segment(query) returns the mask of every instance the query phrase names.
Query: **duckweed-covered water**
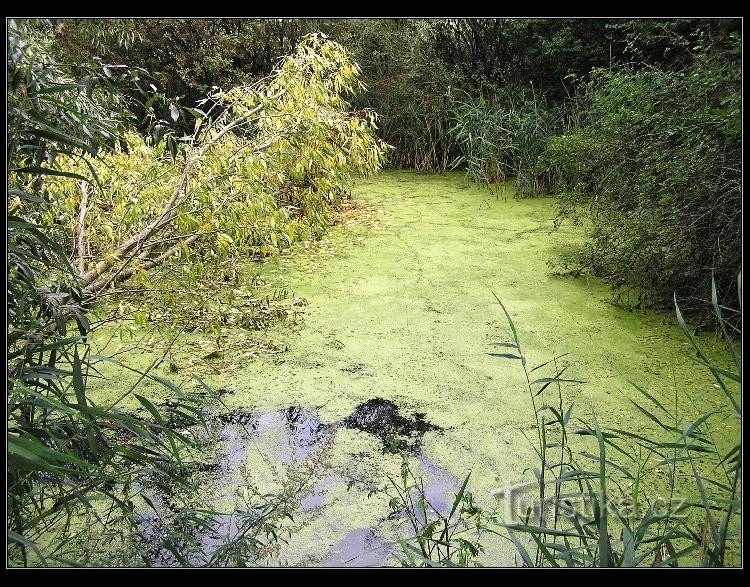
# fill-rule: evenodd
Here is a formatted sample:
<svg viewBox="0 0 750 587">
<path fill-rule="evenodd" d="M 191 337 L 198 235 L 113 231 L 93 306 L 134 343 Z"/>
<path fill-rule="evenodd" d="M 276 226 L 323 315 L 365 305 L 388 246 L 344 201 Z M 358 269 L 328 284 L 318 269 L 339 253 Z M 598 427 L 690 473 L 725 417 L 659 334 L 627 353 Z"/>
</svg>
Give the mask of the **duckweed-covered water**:
<svg viewBox="0 0 750 587">
<path fill-rule="evenodd" d="M 308 301 L 303 323 L 294 328 L 280 324 L 261 334 L 247 334 L 248 340 L 262 337 L 287 351 L 259 357 L 239 352 L 223 358 L 220 370 L 203 375 L 208 384 L 232 390 L 222 397 L 228 414 L 248 414 L 252 434 L 244 437 L 230 420 L 218 440 L 220 465 L 207 474 L 208 497 L 214 506 L 227 505 L 243 486 L 261 494 L 281 489 L 291 470 L 318 459 L 287 539 L 264 564 L 313 565 L 373 565 L 397 563 L 391 547 L 399 531 L 385 497 L 347 488 L 349 478 L 380 480 L 399 475 L 401 456 L 386 450 L 373 427 L 348 425 L 362 407 L 376 398 L 415 424 L 416 431 L 396 430 L 409 446 L 412 465 L 426 476 L 433 501 L 444 506 L 468 471 L 472 471 L 470 487 L 479 506 L 491 508 L 498 504 L 492 490 L 530 479 L 535 453 L 526 438 L 534 436 L 533 415 L 519 362 L 490 356 L 490 343 L 509 339 L 509 329 L 493 293 L 501 299 L 511 314 L 531 366 L 568 352 L 561 361 L 570 376 L 586 383 L 565 388 L 566 402 L 575 401 L 574 414 L 586 419 L 595 411 L 601 424 L 640 428 L 646 424 L 626 399 L 634 396 L 628 378 L 686 414 L 725 402 L 706 372 L 690 361 L 689 346 L 672 315 L 628 311 L 612 304 L 609 287 L 595 279 L 556 276 L 550 263 L 583 239 L 583 229 L 566 226 L 553 232 L 554 198 L 514 199 L 510 184 L 496 193 L 466 183 L 460 174 L 424 175 L 411 172 L 386 172 L 358 184 L 352 195 L 368 209 L 368 224 L 334 226 L 324 240 L 335 253 L 317 257 L 302 250 L 256 269 L 268 279 Z M 514 553 L 506 541 L 486 539 L 484 564 L 515 564 Z M 91 382 L 100 403 L 121 394 L 132 381 L 121 374 L 114 380 Z M 198 337 L 193 334 L 176 345 L 172 359 L 185 364 Z M 118 357 L 142 367 L 154 359 L 148 352 L 132 351 Z M 128 346 L 130 341 L 115 339 L 106 346 L 111 353 Z M 718 355 L 720 344 L 705 334 L 701 342 Z M 159 396 L 159 387 L 146 382 L 141 389 Z M 169 377 L 184 381 L 187 370 Z M 728 443 L 737 431 L 726 428 Z"/>
</svg>

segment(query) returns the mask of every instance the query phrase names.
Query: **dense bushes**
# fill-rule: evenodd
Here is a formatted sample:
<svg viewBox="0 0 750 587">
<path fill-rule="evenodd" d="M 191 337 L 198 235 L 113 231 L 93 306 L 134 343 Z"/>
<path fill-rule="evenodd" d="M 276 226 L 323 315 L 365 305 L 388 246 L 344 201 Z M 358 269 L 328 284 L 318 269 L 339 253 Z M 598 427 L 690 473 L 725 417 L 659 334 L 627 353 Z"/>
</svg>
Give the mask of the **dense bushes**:
<svg viewBox="0 0 750 587">
<path fill-rule="evenodd" d="M 50 224 L 43 222 L 50 206 L 40 188 L 45 179 L 61 172 L 50 165 L 59 157 L 93 157 L 112 148 L 120 132 L 123 113 L 114 108 L 120 104 L 110 79 L 101 69 L 91 70 L 81 79 L 70 78 L 45 52 L 43 24 L 10 21 L 8 29 L 8 147 L 7 368 L 7 463 L 8 565 L 67 564 L 89 560 L 95 553 L 73 553 L 75 539 L 85 531 L 96 529 L 105 544 L 137 529 L 134 515 L 135 484 L 146 475 L 168 477 L 179 483 L 183 479 L 174 469 L 192 445 L 192 439 L 169 431 L 162 418 L 173 410 L 187 410 L 198 420 L 195 400 L 174 396 L 172 405 L 158 411 L 147 399 L 139 398 L 148 415 L 127 414 L 116 406 L 98 406 L 86 396 L 86 382 L 92 362 L 86 338 L 92 329 L 83 307 L 78 279 L 63 247 L 55 240 Z M 85 513 L 91 517 L 84 530 L 74 520 Z"/>
<path fill-rule="evenodd" d="M 351 100 L 355 109 L 371 108 L 380 114 L 379 136 L 394 147 L 390 159 L 390 165 L 428 169 L 446 168 L 453 156 L 446 130 L 448 102 L 444 89 L 454 83 L 444 64 L 434 56 L 433 36 L 434 22 L 424 20 L 206 19 L 80 20 L 58 19 L 54 45 L 62 60 L 74 64 L 84 64 L 99 56 L 106 63 L 125 63 L 143 68 L 151 73 L 159 90 L 183 106 L 191 107 L 218 87 L 225 88 L 252 83 L 270 74 L 283 56 L 292 52 L 297 43 L 307 34 L 320 31 L 344 45 L 362 69 L 361 78 L 369 90 Z M 136 104 L 133 112 L 140 121 L 149 114 Z M 183 122 L 184 131 L 190 131 L 189 125 Z"/>
<path fill-rule="evenodd" d="M 55 19 L 54 48 L 60 61 L 71 67 L 86 67 L 94 59 L 111 64 L 125 64 L 143 69 L 153 77 L 147 83 L 154 83 L 162 93 L 183 106 L 192 107 L 218 87 L 225 88 L 252 83 L 269 74 L 284 56 L 290 54 L 304 35 L 316 30 L 310 21 L 283 19 L 254 20 L 248 19 L 178 19 L 149 18 L 141 19 Z M 139 99 L 132 103 L 133 112 L 139 120 L 146 118 L 150 105 Z M 184 131 L 191 132 L 188 118 L 178 121 Z M 122 87 L 124 93 L 132 96 L 132 91 Z"/>
<path fill-rule="evenodd" d="M 695 317 L 711 316 L 704 304 L 713 272 L 720 291 L 730 291 L 741 265 L 741 97 L 740 40 L 730 21 L 670 21 L 646 23 L 631 21 L 610 24 L 606 29 L 620 36 L 615 60 L 575 80 L 576 92 L 564 100 L 550 101 L 557 92 L 548 84 L 548 94 L 533 93 L 508 84 L 499 92 L 485 79 L 478 98 L 452 101 L 451 132 L 460 152 L 456 163 L 465 165 L 469 179 L 487 184 L 514 176 L 519 195 L 560 193 L 560 219 L 591 220 L 590 239 L 577 256 L 576 272 L 587 269 L 611 282 L 619 302 L 644 307 L 668 307 L 676 290 L 683 308 Z M 478 44 L 488 27 L 459 26 Z M 521 34 L 532 34 L 534 23 L 514 24 Z M 500 76 L 500 64 L 482 65 Z M 729 297 L 726 303 L 737 309 L 737 298 Z M 571 72 L 583 61 L 570 60 Z M 557 31 L 563 37 L 571 31 Z M 626 56 L 636 60 L 625 64 Z"/>
<path fill-rule="evenodd" d="M 730 292 L 741 265 L 741 103 L 739 67 L 721 55 L 708 52 L 700 56 L 689 68 L 673 71 L 654 68 L 595 70 L 586 86 L 581 128 L 570 134 L 549 139 L 545 159 L 560 179 L 562 216 L 575 219 L 582 214 L 581 204 L 590 211 L 593 222 L 592 238 L 580 255 L 581 264 L 609 280 L 617 288 L 636 288 L 641 302 L 667 307 L 675 290 L 683 300 L 683 307 L 695 310 L 708 297 L 707 284 L 713 271 L 720 291 Z M 726 300 L 736 308 L 736 299 Z"/>
<path fill-rule="evenodd" d="M 369 111 L 348 112 L 346 97 L 358 88 L 358 68 L 341 46 L 317 34 L 307 37 L 265 83 L 214 92 L 211 97 L 220 113 L 192 109 L 196 124 L 192 135 L 184 137 L 180 155 L 174 159 L 164 148 L 151 146 L 135 133 L 127 134 L 123 146 L 96 160 L 60 157 L 56 165 L 62 174 L 47 182 L 45 189 L 50 205 L 43 220 L 51 225 L 55 221 L 64 233 L 59 237 L 77 259 L 84 295 L 94 300 L 103 289 L 140 274 L 145 281 L 145 270 L 180 264 L 181 280 L 216 270 L 216 261 L 273 253 L 309 236 L 319 236 L 328 222 L 328 208 L 340 200 L 354 173 L 373 173 L 381 164 L 386 148 L 374 135 L 374 114 Z M 90 175 L 96 182 L 96 190 L 78 178 Z"/>
<path fill-rule="evenodd" d="M 379 115 L 379 136 L 395 148 L 390 152 L 389 165 L 393 167 L 406 167 L 421 170 L 445 169 L 455 155 L 455 148 L 447 131 L 450 102 L 445 89 L 460 82 L 460 78 L 450 72 L 447 64 L 435 56 L 435 22 L 424 20 L 379 20 L 354 20 L 318 21 L 317 26 L 351 51 L 353 59 L 362 66 L 362 80 L 368 90 L 352 100 L 355 108 L 373 108 Z"/>
<path fill-rule="evenodd" d="M 283 55 L 288 54 L 305 34 L 320 31 L 345 46 L 362 68 L 362 79 L 369 91 L 353 100 L 354 108 L 372 108 L 380 114 L 380 137 L 395 147 L 389 160 L 393 167 L 410 167 L 422 170 L 447 168 L 458 153 L 448 131 L 451 102 L 445 91 L 450 87 L 466 91 L 475 97 L 494 86 L 522 87 L 560 99 L 570 87 L 563 78 L 571 72 L 583 76 L 592 66 L 603 64 L 610 54 L 611 24 L 604 20 L 486 19 L 429 20 L 419 19 L 119 19 L 109 21 L 57 19 L 55 37 L 56 47 L 61 59 L 72 64 L 87 63 L 96 55 L 106 63 L 126 63 L 152 72 L 160 91 L 190 108 L 215 86 L 226 87 L 250 83 L 270 73 Z M 136 107 L 136 115 L 142 119 L 147 113 Z"/>
</svg>

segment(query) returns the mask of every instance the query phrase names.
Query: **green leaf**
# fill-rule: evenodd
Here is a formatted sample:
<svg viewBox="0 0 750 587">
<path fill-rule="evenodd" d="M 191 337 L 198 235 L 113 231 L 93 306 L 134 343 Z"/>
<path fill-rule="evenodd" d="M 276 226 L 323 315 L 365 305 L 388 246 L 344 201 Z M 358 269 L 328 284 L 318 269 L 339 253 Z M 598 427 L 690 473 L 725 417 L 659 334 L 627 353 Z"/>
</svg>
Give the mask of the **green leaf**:
<svg viewBox="0 0 750 587">
<path fill-rule="evenodd" d="M 29 548 L 35 552 L 35 553 L 40 559 L 42 563 L 47 564 L 46 559 L 41 551 L 38 547 L 36 543 L 11 530 L 7 530 L 7 536 L 8 542 L 11 542 L 23 545 L 24 547 Z"/>
<path fill-rule="evenodd" d="M 89 179 L 79 174 L 70 172 L 55 170 L 53 169 L 35 166 L 27 166 L 29 167 L 13 168 L 8 171 L 19 173 L 27 173 L 44 175 L 48 175 L 68 177 L 84 181 L 89 183 Z"/>
<path fill-rule="evenodd" d="M 532 532 L 531 536 L 534 541 L 544 557 L 553 567 L 559 567 L 559 565 L 553 556 L 537 534 L 533 533 Z"/>
<path fill-rule="evenodd" d="M 520 343 L 517 334 L 515 326 L 511 318 L 504 305 L 496 294 L 493 291 L 493 295 L 502 309 L 506 317 L 511 329 L 513 336 L 514 341 L 517 347 L 520 351 Z"/>
<path fill-rule="evenodd" d="M 488 355 L 502 358 L 517 359 L 521 361 L 522 357 L 517 355 L 505 353 L 488 353 Z"/>
<path fill-rule="evenodd" d="M 532 534 L 558 536 L 563 536 L 579 538 L 584 538 L 579 533 L 568 530 L 562 530 L 562 529 L 525 524 L 518 524 L 514 523 L 508 524 L 502 524 L 502 526 L 510 530 Z"/>
<path fill-rule="evenodd" d="M 8 188 L 8 196 L 17 196 L 22 199 L 36 203 L 46 203 L 46 200 L 41 197 L 34 195 L 28 193 L 18 189 L 14 188 Z"/>
<path fill-rule="evenodd" d="M 568 423 L 572 414 L 573 407 L 574 403 L 571 403 L 563 418 L 563 426 L 567 426 Z"/>
<path fill-rule="evenodd" d="M 53 449 L 49 448 L 36 439 L 31 439 L 9 434 L 7 438 L 8 450 L 8 454 L 14 457 L 17 457 L 31 464 L 36 468 L 57 472 L 58 468 L 55 463 L 67 463 L 75 465 L 83 469 L 91 468 L 91 465 L 69 454 Z"/>
<path fill-rule="evenodd" d="M 717 467 L 728 461 L 731 458 L 736 455 L 738 455 L 741 449 L 741 445 L 737 444 L 725 455 L 717 465 Z"/>
<path fill-rule="evenodd" d="M 513 531 L 509 531 L 508 533 L 511 540 L 515 546 L 521 557 L 524 563 L 528 567 L 534 567 L 535 565 L 528 552 L 515 535 Z"/>
<path fill-rule="evenodd" d="M 632 534 L 625 524 L 622 529 L 623 553 L 621 566 L 626 567 L 631 567 L 635 566 L 635 540 Z"/>
<path fill-rule="evenodd" d="M 79 407 L 85 407 L 87 404 L 85 393 L 85 384 L 82 373 L 80 357 L 78 353 L 78 348 L 76 344 L 74 347 L 74 354 L 72 366 L 73 376 L 73 385 L 78 403 Z"/>
<path fill-rule="evenodd" d="M 568 355 L 570 353 L 564 353 L 561 355 L 559 355 L 552 359 L 534 367 L 529 370 L 529 373 L 531 373 L 550 364 L 559 359 Z"/>
<path fill-rule="evenodd" d="M 134 397 L 151 413 L 154 418 L 163 428 L 172 449 L 173 454 L 176 460 L 180 464 L 182 464 L 178 449 L 174 441 L 174 433 L 167 427 L 158 411 L 149 400 L 138 394 L 134 394 Z"/>
<path fill-rule="evenodd" d="M 655 398 L 647 392 L 637 384 L 629 379 L 626 380 L 634 387 L 643 395 L 646 397 L 658 407 L 666 414 L 669 416 L 671 415 L 667 409 Z"/>
<path fill-rule="evenodd" d="M 459 491 L 456 495 L 450 512 L 448 518 L 451 519 L 463 497 L 471 474 L 471 472 L 469 472 L 464 480 L 462 485 Z"/>
<path fill-rule="evenodd" d="M 600 486 L 599 507 L 599 562 L 601 567 L 608 567 L 611 563 L 610 543 L 608 534 L 607 511 L 606 474 L 606 450 L 604 440 L 596 418 L 595 414 L 591 414 L 599 447 L 599 453 L 600 473 L 599 478 Z"/>
<path fill-rule="evenodd" d="M 515 343 L 503 342 L 496 342 L 494 343 L 489 343 L 493 346 L 504 347 L 514 348 L 517 349 L 518 347 Z"/>
<path fill-rule="evenodd" d="M 649 411 L 638 404 L 634 401 L 628 398 L 628 400 L 636 409 L 663 429 L 670 432 L 681 434 L 680 430 L 670 425 L 665 424 L 660 421 L 658 417 L 657 417 Z"/>
<path fill-rule="evenodd" d="M 720 412 L 720 410 L 715 410 L 708 413 L 704 414 L 697 420 L 685 427 L 683 433 L 683 437 L 686 438 L 690 437 L 692 438 L 696 438 L 695 432 L 707 419 L 716 414 Z M 701 440 L 700 438 L 697 440 Z"/>
</svg>

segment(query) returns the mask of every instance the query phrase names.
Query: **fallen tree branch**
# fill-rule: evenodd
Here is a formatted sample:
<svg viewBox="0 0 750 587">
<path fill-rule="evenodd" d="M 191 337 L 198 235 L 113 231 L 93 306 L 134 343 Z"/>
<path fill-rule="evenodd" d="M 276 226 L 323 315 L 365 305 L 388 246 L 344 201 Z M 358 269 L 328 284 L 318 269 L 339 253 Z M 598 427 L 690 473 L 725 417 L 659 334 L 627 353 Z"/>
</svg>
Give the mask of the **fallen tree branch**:
<svg viewBox="0 0 750 587">
<path fill-rule="evenodd" d="M 83 289 L 84 297 L 86 299 L 96 298 L 99 292 L 103 291 L 111 284 L 125 281 L 141 270 L 148 270 L 161 264 L 180 250 L 182 246 L 189 246 L 200 238 L 204 234 L 200 233 L 195 233 L 153 259 L 138 263 L 136 266 L 125 264 L 118 272 L 113 275 L 103 276 L 91 283 Z"/>
</svg>

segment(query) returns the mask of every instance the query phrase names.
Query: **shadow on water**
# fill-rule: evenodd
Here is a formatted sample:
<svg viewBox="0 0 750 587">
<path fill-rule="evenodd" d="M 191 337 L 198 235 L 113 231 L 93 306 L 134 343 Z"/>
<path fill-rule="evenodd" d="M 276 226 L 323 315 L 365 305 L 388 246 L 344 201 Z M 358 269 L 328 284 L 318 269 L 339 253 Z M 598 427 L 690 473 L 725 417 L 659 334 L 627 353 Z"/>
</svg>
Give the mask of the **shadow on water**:
<svg viewBox="0 0 750 587">
<path fill-rule="evenodd" d="M 425 419 L 425 414 L 402 415 L 397 405 L 381 398 L 374 398 L 357 406 L 351 415 L 334 424 L 322 424 L 314 413 L 300 406 L 293 406 L 272 412 L 255 412 L 239 409 L 210 416 L 211 424 L 215 426 L 218 442 L 215 447 L 214 460 L 206 463 L 195 463 L 189 467 L 205 483 L 222 487 L 237 478 L 247 452 L 256 445 L 261 437 L 277 439 L 267 456 L 287 465 L 305 462 L 329 440 L 338 427 L 356 429 L 378 437 L 382 442 L 384 452 L 407 452 L 418 459 L 421 469 L 427 501 L 440 511 L 449 506 L 450 498 L 458 489 L 460 482 L 426 458 L 421 449 L 422 437 L 426 432 L 441 429 Z M 382 566 L 393 549 L 374 528 L 355 528 L 331 548 L 321 563 L 322 566 Z M 236 524 L 230 515 L 215 515 L 212 519 L 212 531 L 202 532 L 201 527 L 180 527 L 178 531 L 192 537 L 202 550 L 187 559 L 193 564 L 206 560 L 236 531 Z M 155 566 L 174 566 L 179 563 L 172 552 L 163 546 L 163 539 L 167 530 L 159 517 L 153 511 L 140 513 L 141 535 L 149 546 L 149 563 Z M 332 470 L 300 494 L 298 515 L 324 514 L 327 488 L 344 479 Z M 160 509 L 175 512 L 170 499 L 174 488 L 154 482 L 149 493 L 152 501 L 161 505 Z M 264 453 L 269 451 L 268 444 L 263 444 Z"/>
</svg>

